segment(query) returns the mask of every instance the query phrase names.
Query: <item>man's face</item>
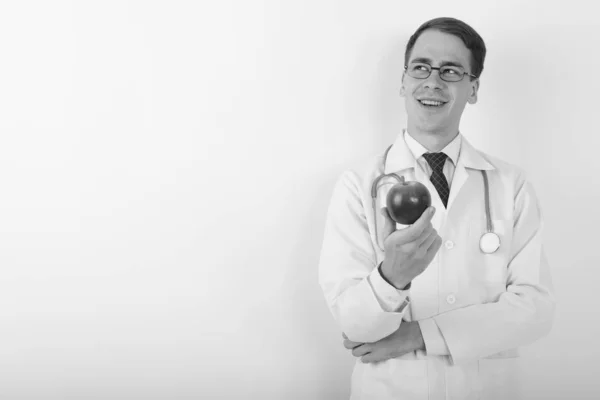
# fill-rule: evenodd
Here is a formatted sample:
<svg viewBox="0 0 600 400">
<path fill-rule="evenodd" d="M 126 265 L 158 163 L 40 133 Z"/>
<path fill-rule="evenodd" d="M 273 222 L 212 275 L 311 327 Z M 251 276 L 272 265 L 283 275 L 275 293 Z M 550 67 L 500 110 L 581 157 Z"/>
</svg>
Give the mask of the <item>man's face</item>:
<svg viewBox="0 0 600 400">
<path fill-rule="evenodd" d="M 478 79 L 471 81 L 467 74 L 460 82 L 446 82 L 441 79 L 438 70 L 432 70 L 430 76 L 424 80 L 411 77 L 405 71 L 403 75 L 401 93 L 404 98 L 408 119 L 408 126 L 409 132 L 418 130 L 433 133 L 445 133 L 452 134 L 458 132 L 460 119 L 467 102 L 473 104 L 477 101 Z M 458 37 L 435 30 L 426 30 L 418 38 L 411 52 L 408 63 L 409 68 L 415 62 L 425 63 L 435 67 L 440 67 L 448 64 L 461 66 L 464 71 L 471 73 L 470 60 L 471 55 L 470 51 Z M 422 100 L 441 101 L 442 105 L 423 105 Z"/>
</svg>

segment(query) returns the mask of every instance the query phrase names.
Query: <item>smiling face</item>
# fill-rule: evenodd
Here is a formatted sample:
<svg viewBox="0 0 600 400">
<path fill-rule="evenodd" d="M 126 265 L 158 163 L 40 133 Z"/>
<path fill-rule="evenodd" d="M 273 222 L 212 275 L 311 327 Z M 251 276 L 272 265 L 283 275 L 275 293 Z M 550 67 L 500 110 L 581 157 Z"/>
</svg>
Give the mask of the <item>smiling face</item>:
<svg viewBox="0 0 600 400">
<path fill-rule="evenodd" d="M 418 79 L 410 76 L 405 72 L 402 79 L 401 95 L 405 98 L 405 103 L 408 120 L 408 131 L 417 136 L 426 135 L 434 135 L 449 138 L 454 137 L 458 131 L 461 117 L 467 102 L 474 104 L 477 100 L 477 91 L 479 87 L 479 79 L 471 80 L 467 74 L 460 82 L 446 82 L 441 79 L 438 70 L 432 70 L 430 76 L 425 79 Z M 471 73 L 471 53 L 459 37 L 436 30 L 426 30 L 418 37 L 412 50 L 407 64 L 410 69 L 415 62 L 428 64 L 434 67 L 441 67 L 447 65 L 459 66 L 466 72 Z"/>
</svg>

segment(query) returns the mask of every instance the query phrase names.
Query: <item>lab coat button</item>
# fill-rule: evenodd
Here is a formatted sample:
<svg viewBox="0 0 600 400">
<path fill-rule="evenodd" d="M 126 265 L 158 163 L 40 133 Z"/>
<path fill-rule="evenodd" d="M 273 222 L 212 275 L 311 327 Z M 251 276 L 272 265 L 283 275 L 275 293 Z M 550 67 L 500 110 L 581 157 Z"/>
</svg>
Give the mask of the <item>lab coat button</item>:
<svg viewBox="0 0 600 400">
<path fill-rule="evenodd" d="M 456 297 L 452 294 L 451 294 L 447 296 L 446 300 L 448 304 L 454 304 L 456 300 Z"/>
<path fill-rule="evenodd" d="M 448 240 L 447 242 L 446 240 L 445 247 L 448 249 L 452 249 L 454 247 L 454 243 L 452 241 Z"/>
</svg>

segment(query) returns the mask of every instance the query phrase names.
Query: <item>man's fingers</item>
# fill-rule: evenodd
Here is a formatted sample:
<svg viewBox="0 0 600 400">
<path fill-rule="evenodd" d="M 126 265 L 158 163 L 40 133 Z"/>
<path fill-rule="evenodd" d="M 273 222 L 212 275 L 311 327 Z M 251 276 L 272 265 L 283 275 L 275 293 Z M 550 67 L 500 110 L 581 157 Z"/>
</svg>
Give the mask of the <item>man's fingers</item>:
<svg viewBox="0 0 600 400">
<path fill-rule="evenodd" d="M 416 222 L 408 227 L 397 232 L 402 235 L 405 243 L 417 240 L 428 227 L 431 226 L 431 220 L 435 212 L 435 208 L 432 206 L 426 209 Z"/>
<path fill-rule="evenodd" d="M 430 238 L 430 236 L 437 234 L 437 232 L 433 227 L 431 223 L 429 223 L 419 237 L 415 240 L 415 243 L 418 247 L 422 247 L 425 242 Z"/>
<path fill-rule="evenodd" d="M 442 244 L 442 238 L 439 236 L 437 236 L 427 251 L 437 253 Z"/>
<path fill-rule="evenodd" d="M 366 363 L 374 363 L 382 361 L 384 361 L 390 357 L 384 357 L 376 353 L 371 352 L 365 355 L 361 358 L 361 362 Z"/>
<path fill-rule="evenodd" d="M 433 228 L 426 237 L 424 234 L 424 237 L 419 247 L 424 250 L 427 251 L 431 246 L 434 242 L 438 236 L 436 231 Z"/>
<path fill-rule="evenodd" d="M 366 343 L 359 342 L 355 342 L 350 340 L 345 333 L 342 333 L 343 338 L 345 339 L 343 343 L 343 344 L 346 349 L 350 349 L 352 350 L 356 348 L 365 344 Z"/>
<path fill-rule="evenodd" d="M 366 363 L 368 363 L 375 362 L 375 358 L 372 353 L 369 353 L 361 358 L 361 362 Z"/>
<path fill-rule="evenodd" d="M 365 343 L 355 342 L 354 342 L 348 339 L 347 339 L 345 340 L 344 340 L 343 344 L 346 349 L 353 349 Z"/>
<path fill-rule="evenodd" d="M 387 209 L 387 207 L 383 207 L 380 211 L 384 219 L 383 237 L 382 239 L 384 240 L 391 234 L 395 231 L 396 231 L 396 225 L 395 221 L 391 218 Z"/>
<path fill-rule="evenodd" d="M 424 230 L 431 221 L 435 212 L 435 207 L 431 206 L 426 209 L 415 223 L 411 225 L 408 229 L 415 232 L 416 236 L 419 236 Z"/>
<path fill-rule="evenodd" d="M 363 344 L 353 349 L 352 352 L 353 356 L 358 357 L 364 356 L 364 355 L 369 353 L 370 349 L 369 345 Z"/>
</svg>

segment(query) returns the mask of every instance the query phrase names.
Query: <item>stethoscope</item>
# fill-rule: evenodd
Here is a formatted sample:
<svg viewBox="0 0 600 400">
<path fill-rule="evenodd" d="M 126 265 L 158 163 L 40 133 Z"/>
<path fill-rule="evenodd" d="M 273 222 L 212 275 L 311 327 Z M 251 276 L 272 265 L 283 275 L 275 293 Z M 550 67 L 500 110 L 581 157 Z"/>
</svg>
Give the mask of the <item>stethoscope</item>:
<svg viewBox="0 0 600 400">
<path fill-rule="evenodd" d="M 489 185 L 487 173 L 485 170 L 481 170 L 483 176 L 485 191 L 485 208 L 487 225 L 486 228 L 486 232 L 480 237 L 479 246 L 481 251 L 486 254 L 491 254 L 497 251 L 501 244 L 499 236 L 495 233 L 491 216 L 489 194 Z M 378 245 L 379 245 L 377 224 L 377 214 L 376 209 L 378 184 L 380 180 L 387 177 L 391 177 L 400 182 L 404 179 L 395 173 L 383 174 L 379 175 L 373 182 L 371 192 L 375 229 L 375 238 Z M 385 173 L 385 169 L 388 153 L 392 146 L 391 144 L 385 151 L 383 159 L 383 170 Z"/>
</svg>

